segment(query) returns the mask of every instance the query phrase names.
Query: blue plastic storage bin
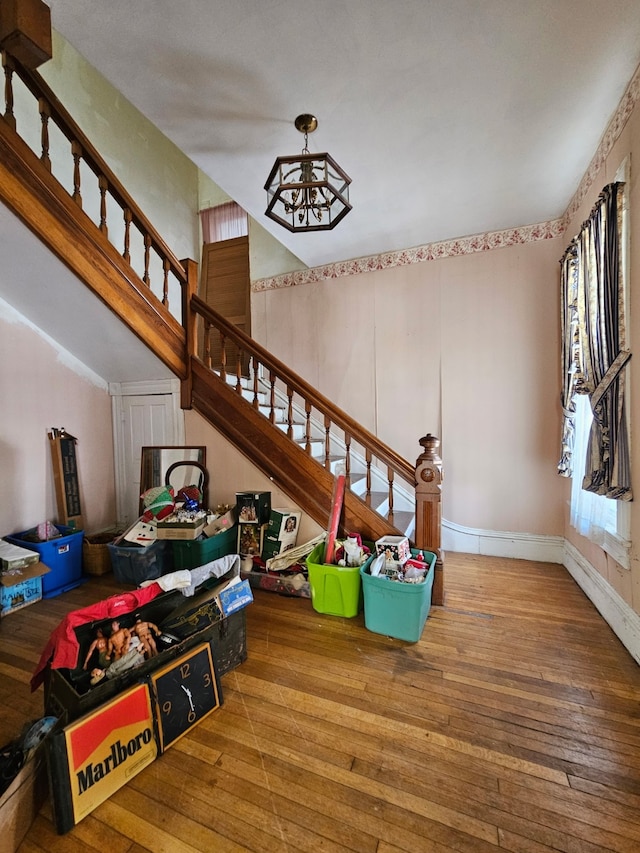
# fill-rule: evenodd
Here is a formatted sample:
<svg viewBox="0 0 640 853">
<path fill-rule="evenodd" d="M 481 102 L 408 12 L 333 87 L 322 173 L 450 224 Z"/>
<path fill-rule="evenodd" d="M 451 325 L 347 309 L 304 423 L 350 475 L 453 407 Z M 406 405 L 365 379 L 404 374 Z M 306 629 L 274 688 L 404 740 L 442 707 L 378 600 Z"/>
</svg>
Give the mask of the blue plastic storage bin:
<svg viewBox="0 0 640 853">
<path fill-rule="evenodd" d="M 429 567 L 425 581 L 415 584 L 395 581 L 383 576 L 371 576 L 369 570 L 374 555 L 360 568 L 363 589 L 365 626 L 369 631 L 409 642 L 417 642 L 421 637 L 430 608 L 436 558 L 434 552 L 412 550 L 412 556 L 422 553 Z"/>
<path fill-rule="evenodd" d="M 9 541 L 20 546 L 39 553 L 41 562 L 48 567 L 50 571 L 42 577 L 42 592 L 43 598 L 50 598 L 74 588 L 83 583 L 85 579 L 82 573 L 82 546 L 84 534 L 82 530 L 78 530 L 64 525 L 55 525 L 57 530 L 61 533 L 61 537 L 43 542 L 33 541 L 27 537 L 35 532 L 35 528 L 5 537 Z"/>
<path fill-rule="evenodd" d="M 173 571 L 173 555 L 170 540 L 156 540 L 150 544 L 145 546 L 117 544 L 108 544 L 113 574 L 116 580 L 120 583 L 138 586 L 144 581 L 157 579 L 163 575 Z"/>
</svg>

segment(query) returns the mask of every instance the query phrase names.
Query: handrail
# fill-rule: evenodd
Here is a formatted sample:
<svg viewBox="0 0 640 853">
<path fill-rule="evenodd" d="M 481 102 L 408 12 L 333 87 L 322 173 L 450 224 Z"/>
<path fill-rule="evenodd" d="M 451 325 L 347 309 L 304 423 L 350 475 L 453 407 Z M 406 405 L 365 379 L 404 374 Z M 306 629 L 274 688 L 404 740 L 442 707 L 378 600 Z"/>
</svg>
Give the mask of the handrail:
<svg viewBox="0 0 640 853">
<path fill-rule="evenodd" d="M 184 264 L 176 257 L 83 132 L 38 72 L 22 65 L 15 57 L 3 52 L 2 57 L 5 79 L 5 105 L 4 120 L 17 132 L 14 110 L 13 73 L 17 75 L 37 101 L 41 124 L 41 162 L 50 173 L 52 172 L 49 141 L 49 124 L 51 120 L 69 142 L 74 163 L 73 174 L 74 187 L 70 197 L 82 208 L 82 198 L 80 172 L 81 160 L 85 163 L 97 178 L 100 198 L 100 221 L 96 224 L 108 240 L 108 231 L 106 195 L 110 196 L 122 210 L 124 227 L 124 245 L 118 250 L 127 262 L 131 264 L 131 224 L 135 227 L 142 237 L 144 252 L 144 269 L 139 278 L 151 288 L 150 263 L 150 251 L 154 251 L 159 258 L 163 274 L 161 303 L 169 310 L 169 275 L 173 275 L 182 291 L 188 282 Z"/>
<path fill-rule="evenodd" d="M 263 368 L 265 379 L 271 390 L 269 419 L 274 420 L 275 395 L 276 382 L 280 383 L 289 401 L 289 412 L 288 416 L 289 436 L 293 439 L 293 397 L 298 394 L 305 412 L 305 448 L 311 456 L 311 413 L 315 409 L 322 417 L 325 434 L 324 468 L 329 468 L 331 461 L 329 437 L 332 424 L 344 432 L 347 482 L 350 478 L 351 447 L 354 442 L 364 449 L 367 468 L 366 498 L 371 496 L 371 474 L 370 467 L 374 459 L 386 466 L 388 486 L 389 516 L 393 517 L 393 491 L 396 474 L 412 488 L 415 484 L 415 467 L 394 451 L 350 416 L 339 409 L 328 399 L 258 343 L 215 311 L 199 297 L 194 295 L 191 300 L 191 310 L 202 319 L 203 361 L 208 368 L 212 368 L 210 341 L 212 328 L 220 334 L 221 362 L 219 369 L 221 381 L 226 381 L 228 374 L 236 378 L 236 390 L 240 395 L 247 385 L 242 382 L 246 372 L 253 374 L 247 378 L 253 381 L 253 407 L 259 409 L 259 368 Z M 232 341 L 237 350 L 235 360 L 235 373 L 227 371 L 226 361 L 228 340 Z M 247 355 L 250 371 L 245 371 L 243 367 L 247 362 Z"/>
</svg>

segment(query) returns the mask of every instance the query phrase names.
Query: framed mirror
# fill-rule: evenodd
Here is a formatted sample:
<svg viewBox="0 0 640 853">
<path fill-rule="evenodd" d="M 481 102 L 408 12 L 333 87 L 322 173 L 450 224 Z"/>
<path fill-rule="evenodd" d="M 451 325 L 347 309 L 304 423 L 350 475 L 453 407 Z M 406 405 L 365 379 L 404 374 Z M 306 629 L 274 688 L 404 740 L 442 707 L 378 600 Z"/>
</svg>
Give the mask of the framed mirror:
<svg viewBox="0 0 640 853">
<path fill-rule="evenodd" d="M 167 472 L 169 472 L 169 482 L 176 494 L 180 489 L 190 485 L 197 485 L 203 493 L 202 507 L 208 508 L 208 477 L 206 473 L 206 448 L 202 446 L 142 446 L 141 451 L 141 467 L 140 494 L 144 494 L 146 490 L 155 486 L 165 485 Z M 139 515 L 145 510 L 140 498 L 139 507 Z"/>
</svg>

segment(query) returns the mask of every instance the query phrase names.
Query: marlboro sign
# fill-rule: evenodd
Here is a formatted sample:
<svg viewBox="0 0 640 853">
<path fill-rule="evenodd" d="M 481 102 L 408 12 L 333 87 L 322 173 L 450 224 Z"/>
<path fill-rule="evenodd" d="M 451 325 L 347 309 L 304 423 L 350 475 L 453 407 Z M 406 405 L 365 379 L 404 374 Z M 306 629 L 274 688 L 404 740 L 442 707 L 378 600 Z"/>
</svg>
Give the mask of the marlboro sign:
<svg viewBox="0 0 640 853">
<path fill-rule="evenodd" d="M 51 740 L 51 755 L 56 783 L 53 787 L 54 810 L 58 832 L 65 833 L 157 757 L 157 744 L 154 736 L 153 721 L 148 685 L 141 684 L 125 692 L 112 701 L 69 725 Z"/>
</svg>

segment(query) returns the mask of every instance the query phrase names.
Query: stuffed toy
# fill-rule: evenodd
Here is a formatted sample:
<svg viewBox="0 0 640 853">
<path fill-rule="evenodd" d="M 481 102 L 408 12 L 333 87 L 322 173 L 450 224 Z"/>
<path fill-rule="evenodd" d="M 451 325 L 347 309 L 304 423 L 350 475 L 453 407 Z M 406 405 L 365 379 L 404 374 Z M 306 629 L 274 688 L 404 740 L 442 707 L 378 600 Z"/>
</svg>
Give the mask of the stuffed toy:
<svg viewBox="0 0 640 853">
<path fill-rule="evenodd" d="M 143 521 L 148 522 L 155 518 L 157 520 L 161 520 L 172 514 L 175 508 L 174 491 L 171 486 L 157 486 L 149 489 L 141 495 L 143 501 L 144 511 L 142 517 Z"/>
<path fill-rule="evenodd" d="M 190 510 L 194 510 L 199 508 L 202 502 L 203 496 L 197 485 L 188 485 L 179 490 L 176 497 L 176 502 L 184 502 L 184 508 Z"/>
</svg>

